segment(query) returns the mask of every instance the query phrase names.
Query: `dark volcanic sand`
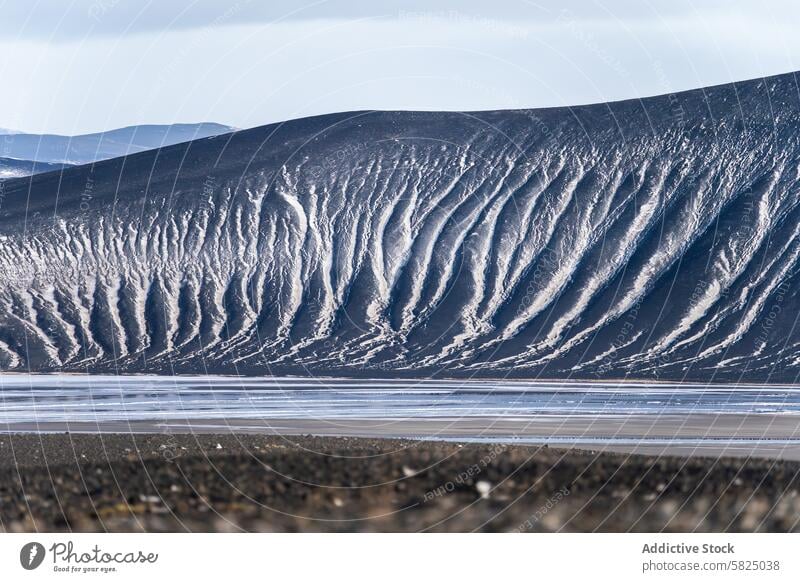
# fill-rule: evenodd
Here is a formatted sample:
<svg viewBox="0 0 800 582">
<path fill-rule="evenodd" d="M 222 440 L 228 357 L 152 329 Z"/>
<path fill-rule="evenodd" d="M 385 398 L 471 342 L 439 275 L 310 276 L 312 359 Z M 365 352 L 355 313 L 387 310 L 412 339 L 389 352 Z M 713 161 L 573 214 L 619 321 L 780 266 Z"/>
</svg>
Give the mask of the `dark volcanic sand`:
<svg viewBox="0 0 800 582">
<path fill-rule="evenodd" d="M 521 446 L 475 445 L 372 439 L 191 434 L 165 435 L 26 435 L 0 435 L 0 526 L 1 530 L 148 531 L 787 531 L 800 530 L 800 463 L 764 460 L 651 457 L 590 453 Z"/>
</svg>

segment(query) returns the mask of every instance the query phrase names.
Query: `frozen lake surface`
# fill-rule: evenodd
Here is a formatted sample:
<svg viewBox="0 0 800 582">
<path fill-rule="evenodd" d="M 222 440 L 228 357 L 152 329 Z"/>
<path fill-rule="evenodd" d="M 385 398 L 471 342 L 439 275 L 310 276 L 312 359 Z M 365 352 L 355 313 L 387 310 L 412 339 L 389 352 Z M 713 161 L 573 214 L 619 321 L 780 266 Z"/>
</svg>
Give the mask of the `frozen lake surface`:
<svg viewBox="0 0 800 582">
<path fill-rule="evenodd" d="M 800 415 L 800 388 L 771 386 L 740 385 L 733 387 L 686 384 L 677 385 L 628 382 L 615 383 L 434 380 L 395 380 L 203 377 L 0 375 L 0 422 L 4 424 L 23 422 L 51 422 L 168 421 L 172 420 L 253 418 L 292 419 L 429 419 L 459 417 L 527 418 L 542 415 L 606 416 L 610 415 L 775 414 Z"/>
<path fill-rule="evenodd" d="M 670 384 L 633 382 L 599 382 L 419 380 L 368 380 L 358 379 L 34 375 L 0 375 L 0 430 L 9 432 L 54 431 L 89 432 L 266 432 L 289 434 L 431 438 L 469 441 L 498 441 L 651 453 L 694 454 L 711 451 L 741 455 L 754 454 L 788 458 L 800 458 L 800 389 L 788 386 Z"/>
</svg>

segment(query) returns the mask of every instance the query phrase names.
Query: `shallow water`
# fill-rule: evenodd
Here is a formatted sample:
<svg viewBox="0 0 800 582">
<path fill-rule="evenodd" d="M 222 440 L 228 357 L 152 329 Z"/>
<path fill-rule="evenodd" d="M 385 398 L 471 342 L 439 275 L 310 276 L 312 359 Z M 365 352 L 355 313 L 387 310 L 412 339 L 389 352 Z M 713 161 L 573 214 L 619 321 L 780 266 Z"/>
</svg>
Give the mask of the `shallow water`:
<svg viewBox="0 0 800 582">
<path fill-rule="evenodd" d="M 278 378 L 36 375 L 0 375 L 0 423 L 70 422 L 159 421 L 194 419 L 268 418 L 273 419 L 418 419 L 494 417 L 523 419 L 547 415 L 603 417 L 625 415 L 761 414 L 800 415 L 800 389 L 784 386 L 740 385 L 733 387 L 686 384 L 677 385 L 634 382 L 609 383 L 434 380 L 379 380 Z"/>
<path fill-rule="evenodd" d="M 367 380 L 357 379 L 34 375 L 0 375 L 0 432 L 174 432 L 303 434 L 515 443 L 650 454 L 763 456 L 773 458 L 800 459 L 800 389 L 784 386 L 670 384 L 634 382 L 607 383 L 434 380 Z"/>
</svg>

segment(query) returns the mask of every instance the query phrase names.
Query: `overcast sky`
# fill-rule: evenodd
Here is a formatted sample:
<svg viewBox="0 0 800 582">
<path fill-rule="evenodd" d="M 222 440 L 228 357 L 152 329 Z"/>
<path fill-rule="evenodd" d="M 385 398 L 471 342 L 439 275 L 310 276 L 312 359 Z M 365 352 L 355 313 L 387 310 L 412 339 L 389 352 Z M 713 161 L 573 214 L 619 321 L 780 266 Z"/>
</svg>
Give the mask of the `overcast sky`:
<svg viewBox="0 0 800 582">
<path fill-rule="evenodd" d="M 347 0 L 318 1 L 104 0 L 0 0 L 0 126 L 24 131 L 77 134 L 135 124 L 214 121 L 244 128 L 317 113 L 362 109 L 436 109 L 469 110 L 567 105 L 650 95 L 796 70 L 800 61 L 799 1 L 668 0 L 582 1 L 538 0 L 359 2 Z"/>
</svg>

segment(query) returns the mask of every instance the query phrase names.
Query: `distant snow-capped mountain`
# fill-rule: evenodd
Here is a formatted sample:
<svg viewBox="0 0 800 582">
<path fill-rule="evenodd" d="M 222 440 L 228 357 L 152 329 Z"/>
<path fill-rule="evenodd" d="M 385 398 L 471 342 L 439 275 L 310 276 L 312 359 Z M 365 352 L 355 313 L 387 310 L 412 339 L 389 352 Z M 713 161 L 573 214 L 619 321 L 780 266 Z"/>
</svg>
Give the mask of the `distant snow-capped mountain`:
<svg viewBox="0 0 800 582">
<path fill-rule="evenodd" d="M 12 178 L 29 176 L 35 174 L 58 170 L 69 166 L 65 164 L 55 164 L 43 162 L 36 162 L 28 160 L 21 160 L 10 158 L 4 158 L 0 157 L 0 179 Z"/>
<path fill-rule="evenodd" d="M 147 125 L 126 127 L 105 132 L 77 136 L 41 135 L 11 132 L 10 130 L 0 130 L 0 157 L 54 164 L 79 165 L 127 155 L 233 131 L 235 128 L 214 123 L 201 123 L 197 124 Z"/>
</svg>

